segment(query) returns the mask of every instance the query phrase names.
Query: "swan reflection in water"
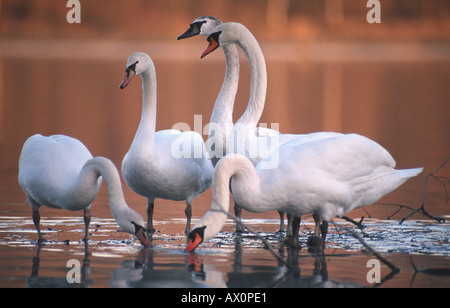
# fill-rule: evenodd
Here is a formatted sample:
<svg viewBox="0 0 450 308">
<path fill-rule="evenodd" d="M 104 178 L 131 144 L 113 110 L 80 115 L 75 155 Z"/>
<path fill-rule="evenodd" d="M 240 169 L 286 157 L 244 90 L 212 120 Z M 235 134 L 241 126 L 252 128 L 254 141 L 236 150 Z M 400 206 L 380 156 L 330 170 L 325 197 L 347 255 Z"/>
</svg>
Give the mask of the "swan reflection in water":
<svg viewBox="0 0 450 308">
<path fill-rule="evenodd" d="M 209 251 L 204 254 L 190 253 L 184 255 L 184 264 L 175 263 L 180 254 L 173 250 L 174 263 L 170 262 L 170 257 L 162 259 L 160 255 L 168 252 L 149 249 L 142 250 L 136 260 L 126 260 L 121 263 L 122 267 L 115 270 L 110 281 L 110 287 L 147 287 L 196 288 L 201 287 L 224 288 L 240 288 L 257 287 L 261 288 L 284 287 L 292 288 L 297 287 L 364 287 L 356 283 L 348 282 L 336 282 L 329 279 L 328 274 L 325 255 L 321 254 L 312 254 L 314 261 L 314 268 L 311 275 L 301 273 L 299 266 L 299 249 L 293 249 L 282 246 L 279 251 L 284 258 L 287 252 L 287 260 L 293 265 L 294 269 L 289 269 L 280 262 L 273 266 L 244 264 L 242 258 L 243 250 L 239 240 L 235 243 L 234 256 L 225 258 L 233 260 L 232 271 L 223 274 L 214 264 L 208 263 L 211 255 Z M 223 260 L 223 254 L 213 254 Z"/>
<path fill-rule="evenodd" d="M 41 242 L 36 245 L 37 247 L 36 255 L 32 258 L 32 267 L 30 276 L 26 278 L 26 287 L 31 288 L 86 288 L 90 287 L 93 283 L 93 281 L 90 277 L 91 270 L 90 265 L 89 253 L 88 248 L 88 242 L 84 242 L 84 257 L 82 262 L 80 262 L 81 267 L 80 272 L 80 283 L 70 283 L 67 278 L 67 275 L 62 276 L 64 277 L 39 276 L 40 263 L 41 259 L 40 255 L 41 249 L 46 245 Z"/>
<path fill-rule="evenodd" d="M 243 249 L 239 236 L 231 253 L 220 248 L 204 249 L 197 253 L 185 253 L 180 249 L 173 249 L 157 248 L 140 250 L 134 259 L 124 259 L 117 268 L 112 271 L 109 286 L 115 288 L 246 288 L 298 288 L 363 287 L 367 286 L 356 282 L 344 282 L 332 280 L 328 275 L 327 262 L 334 258 L 351 257 L 351 255 L 314 253 L 300 254 L 301 248 L 288 248 L 281 242 L 278 251 L 281 257 L 289 263 L 291 268 L 280 262 L 266 257 L 260 253 L 256 254 L 260 262 L 250 259 L 244 258 L 249 252 Z M 95 278 L 91 278 L 91 254 L 89 250 L 88 243 L 84 243 L 84 257 L 80 264 L 80 283 L 68 283 L 67 278 L 68 268 L 62 273 L 57 270 L 51 271 L 57 275 L 38 276 L 41 262 L 40 251 L 47 244 L 38 244 L 36 254 L 32 261 L 32 267 L 30 276 L 26 278 L 26 286 L 33 288 L 45 287 L 72 288 L 85 288 L 95 285 Z M 299 263 L 301 258 L 308 258 L 302 264 L 312 261 L 313 268 L 301 269 Z M 225 265 L 225 270 L 217 267 Z"/>
</svg>

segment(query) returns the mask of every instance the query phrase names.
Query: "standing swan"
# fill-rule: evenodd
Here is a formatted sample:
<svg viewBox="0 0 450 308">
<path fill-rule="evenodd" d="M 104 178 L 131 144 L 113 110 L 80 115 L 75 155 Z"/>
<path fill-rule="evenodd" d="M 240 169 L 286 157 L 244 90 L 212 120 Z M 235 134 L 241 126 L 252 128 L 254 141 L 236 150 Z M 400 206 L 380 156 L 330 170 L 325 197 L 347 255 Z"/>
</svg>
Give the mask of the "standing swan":
<svg viewBox="0 0 450 308">
<path fill-rule="evenodd" d="M 239 80 L 239 56 L 235 44 L 221 45 L 226 61 L 226 66 L 225 77 L 221 89 L 217 98 L 211 115 L 208 138 L 209 143 L 208 148 L 213 165 L 215 166 L 221 157 L 226 156 L 228 140 L 233 128 L 232 114 Z M 218 18 L 211 16 L 203 16 L 195 19 L 188 30 L 178 37 L 178 40 L 191 37 L 196 35 L 209 36 L 215 28 L 223 24 Z M 273 135 L 277 135 L 280 133 L 270 129 L 257 127 L 257 135 L 262 136 Z M 280 212 L 280 227 L 279 231 L 284 231 L 284 214 Z M 241 209 L 237 203 L 235 205 L 235 213 L 236 217 L 241 218 Z M 244 230 L 239 222 L 236 222 L 236 232 L 243 232 Z M 260 119 L 258 118 L 255 123 Z"/>
<path fill-rule="evenodd" d="M 229 153 L 233 152 L 242 154 L 249 158 L 255 166 L 265 157 L 274 150 L 287 141 L 294 139 L 304 143 L 337 136 L 341 135 L 340 133 L 330 132 L 319 132 L 307 134 L 280 134 L 274 130 L 268 129 L 257 128 L 257 124 L 262 114 L 265 103 L 267 87 L 267 71 L 264 56 L 260 47 L 257 41 L 250 31 L 244 25 L 237 23 L 225 23 L 216 27 L 212 32 L 208 38 L 209 44 L 208 48 L 202 53 L 202 58 L 219 47 L 223 48 L 235 44 L 240 46 L 247 56 L 251 72 L 250 98 L 246 109 L 244 113 L 236 123 L 231 134 L 227 139 L 228 143 L 226 147 Z M 278 161 L 278 157 L 272 155 L 272 161 L 266 160 L 261 168 L 272 168 Z M 279 210 L 280 218 L 280 230 L 284 230 L 284 214 Z"/>
<path fill-rule="evenodd" d="M 238 154 L 229 154 L 217 164 L 214 176 L 212 202 L 211 209 L 194 225 L 193 230 L 189 235 L 189 243 L 185 250 L 191 252 L 203 241 L 212 238 L 221 230 L 226 219 L 229 206 L 228 184 L 231 177 L 233 196 L 244 209 L 255 212 L 264 212 L 272 210 L 280 210 L 296 217 L 312 213 L 324 220 L 323 239 L 325 239 L 328 221 L 337 216 L 341 216 L 354 209 L 372 204 L 386 194 L 394 190 L 408 179 L 417 175 L 423 170 L 422 168 L 399 170 L 394 169 L 395 161 L 385 149 L 370 139 L 354 134 L 348 134 L 306 143 L 293 140 L 280 146 L 280 161 L 276 169 L 262 169 L 258 164 L 255 168 L 248 159 Z M 293 228 L 292 246 L 298 246 L 298 228 Z"/>
<path fill-rule="evenodd" d="M 182 132 L 172 129 L 155 132 L 157 95 L 156 90 L 157 86 L 155 68 L 151 59 L 147 54 L 138 52 L 133 54 L 128 58 L 125 77 L 120 86 L 121 90 L 125 88 L 135 75 L 141 75 L 143 87 L 143 103 L 141 119 L 139 126 L 131 146 L 122 163 L 122 173 L 126 183 L 133 191 L 147 198 L 148 202 L 147 210 L 148 218 L 147 228 L 149 232 L 154 233 L 153 221 L 154 199 L 159 198 L 178 201 L 185 200 L 187 205 L 185 211 L 187 220 L 185 230 L 186 236 L 189 232 L 192 212 L 192 200 L 210 187 L 214 169 L 208 157 L 201 135 L 195 132 Z"/>
<path fill-rule="evenodd" d="M 220 158 L 224 157 L 227 153 L 226 149 L 227 141 L 233 127 L 233 109 L 238 86 L 240 65 L 238 53 L 235 44 L 222 46 L 226 61 L 226 66 L 225 77 L 221 89 L 215 102 L 213 110 L 210 119 L 208 138 L 208 150 L 214 167 Z M 178 37 L 178 40 L 188 38 L 196 35 L 209 36 L 216 27 L 222 24 L 222 21 L 212 16 L 203 16 L 195 19 L 188 30 Z"/>
<path fill-rule="evenodd" d="M 37 134 L 27 139 L 23 146 L 19 161 L 19 173 L 18 178 L 20 186 L 25 193 L 32 208 L 33 214 L 33 221 L 37 229 L 39 240 L 44 240 L 41 234 L 39 209 L 42 204 L 48 207 L 75 211 L 84 210 L 85 234 L 84 240 L 88 240 L 88 229 L 91 217 L 90 212 L 91 204 L 96 196 L 101 184 L 101 177 L 105 180 L 108 190 L 109 202 L 112 214 L 121 228 L 137 237 L 146 248 L 152 246 L 144 228 L 144 221 L 138 213 L 128 207 L 124 199 L 119 174 L 112 162 L 108 159 L 101 157 L 92 158 L 91 152 L 78 140 L 64 135 L 55 135 L 47 137 Z"/>
<path fill-rule="evenodd" d="M 262 114 L 265 104 L 267 88 L 267 71 L 264 56 L 260 47 L 257 41 L 250 31 L 244 26 L 238 23 L 228 22 L 220 25 L 215 28 L 208 38 L 209 45 L 201 56 L 202 58 L 212 52 L 219 47 L 224 47 L 233 44 L 237 44 L 244 52 L 250 65 L 251 75 L 250 95 L 247 107 L 244 113 L 239 119 L 234 126 L 227 145 L 228 153 L 239 153 L 244 155 L 250 159 L 255 166 L 264 158 L 268 156 L 272 151 L 284 143 L 294 139 L 305 143 L 317 140 L 338 136 L 343 134 L 332 132 L 318 132 L 307 134 L 284 134 L 274 133 L 274 130 L 257 128 L 258 122 Z M 273 164 L 268 164 L 269 169 Z"/>
</svg>

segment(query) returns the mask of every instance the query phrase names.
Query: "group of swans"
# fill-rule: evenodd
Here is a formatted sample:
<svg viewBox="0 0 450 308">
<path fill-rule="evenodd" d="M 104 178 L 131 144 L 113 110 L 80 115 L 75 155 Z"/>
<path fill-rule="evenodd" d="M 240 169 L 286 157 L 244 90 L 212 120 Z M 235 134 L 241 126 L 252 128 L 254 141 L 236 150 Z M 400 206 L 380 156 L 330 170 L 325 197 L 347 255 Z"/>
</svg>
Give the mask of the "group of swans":
<svg viewBox="0 0 450 308">
<path fill-rule="evenodd" d="M 153 233 L 153 210 L 155 197 L 179 201 L 185 199 L 187 206 L 185 210 L 187 219 L 185 233 L 189 234 L 192 211 L 191 206 L 193 199 L 210 187 L 214 169 L 210 161 L 201 135 L 194 132 L 182 132 L 172 129 L 155 132 L 156 120 L 156 77 L 154 64 L 146 53 L 136 52 L 128 58 L 125 77 L 120 86 L 122 90 L 130 83 L 134 76 L 141 75 L 143 86 L 143 103 L 141 120 L 132 144 L 122 163 L 122 174 L 125 181 L 132 190 L 148 199 L 148 214 L 147 231 Z M 87 241 L 90 218 L 90 207 L 100 187 L 101 177 L 105 179 L 108 190 L 111 211 L 118 224 L 123 230 L 136 235 L 145 247 L 152 246 L 140 215 L 128 207 L 124 198 L 118 171 L 110 160 L 102 157 L 93 158 L 87 148 L 78 140 L 67 136 L 55 135 L 48 137 L 34 135 L 27 139 L 22 149 L 19 161 L 19 183 L 26 195 L 33 211 L 33 221 L 38 232 L 39 240 L 43 240 L 39 225 L 39 208 L 43 205 L 53 208 L 60 208 L 75 211 L 84 209 L 85 237 Z M 172 147 L 176 139 L 177 144 L 189 146 L 190 157 L 177 158 L 173 153 L 179 149 Z M 201 155 L 197 155 L 199 148 Z"/>
<path fill-rule="evenodd" d="M 124 78 L 119 88 L 124 89 L 136 75 L 142 75 L 143 99 L 141 120 L 131 146 L 122 163 L 122 174 L 126 183 L 134 192 L 147 198 L 147 230 L 154 233 L 153 220 L 154 200 L 158 198 L 187 202 L 185 231 L 189 241 L 186 251 L 192 251 L 202 242 L 216 235 L 224 224 L 229 205 L 229 188 L 238 206 L 252 212 L 278 211 L 295 217 L 292 228 L 292 245 L 298 245 L 298 225 L 301 215 L 312 213 L 318 223 L 322 220 L 322 234 L 325 239 L 327 222 L 335 216 L 340 216 L 355 208 L 371 204 L 400 185 L 409 178 L 418 174 L 423 169 L 394 170 L 395 162 L 389 153 L 377 143 L 359 135 L 322 132 L 303 135 L 284 134 L 268 129 L 256 128 L 264 107 L 267 84 L 265 61 L 260 47 L 250 31 L 239 23 L 223 23 L 215 17 L 208 16 L 197 18 L 179 39 L 196 35 L 208 36 L 209 45 L 202 57 L 221 46 L 226 56 L 226 75 L 211 116 L 209 137 L 214 136 L 214 144 L 206 148 L 201 135 L 195 132 L 182 132 L 172 129 L 155 132 L 157 91 L 155 67 L 150 57 L 145 53 L 137 52 L 128 57 Z M 35 134 L 24 143 L 19 162 L 19 182 L 32 208 L 34 223 L 41 239 L 39 209 L 41 205 L 75 211 L 84 210 L 87 240 L 91 204 L 99 189 L 102 177 L 107 185 L 111 212 L 122 229 L 137 236 L 145 247 L 151 247 L 142 217 L 126 205 L 118 172 L 111 160 L 101 157 L 94 158 L 81 142 L 70 137 L 59 135 L 47 137 Z M 239 76 L 239 61 L 235 44 L 243 49 L 249 61 L 251 70 L 251 90 L 247 109 L 235 125 L 232 121 L 232 114 Z M 190 229 L 193 199 L 213 185 L 213 197 L 211 209 Z M 188 156 L 173 155 L 178 149 L 174 144 L 187 146 Z"/>
<path fill-rule="evenodd" d="M 242 48 L 249 61 L 251 72 L 251 82 L 250 99 L 246 110 L 243 115 L 236 123 L 228 137 L 235 143 L 236 136 L 245 142 L 244 151 L 227 154 L 216 164 L 213 182 L 213 192 L 211 209 L 195 224 L 185 251 L 191 252 L 202 242 L 213 237 L 222 229 L 229 206 L 229 184 L 231 179 L 231 191 L 234 199 L 239 206 L 251 212 L 264 212 L 274 210 L 287 213 L 294 217 L 291 228 L 291 246 L 298 246 L 299 224 L 301 216 L 312 213 L 316 223 L 315 235 L 322 233 L 322 242 L 325 241 L 329 221 L 336 216 L 342 216 L 353 209 L 370 205 L 398 187 L 408 179 L 422 173 L 422 168 L 396 170 L 394 158 L 382 147 L 368 138 L 355 134 L 344 134 L 329 132 L 322 132 L 303 135 L 259 134 L 256 125 L 264 107 L 267 78 L 264 57 L 256 40 L 249 30 L 239 23 L 219 23 L 208 37 L 209 45 L 203 53 L 202 58 L 219 47 L 223 48 L 235 44 Z M 257 145 L 261 142 L 269 145 L 268 150 L 252 157 L 249 144 Z M 208 21 L 197 19 L 187 32 L 198 29 Z"/>
</svg>

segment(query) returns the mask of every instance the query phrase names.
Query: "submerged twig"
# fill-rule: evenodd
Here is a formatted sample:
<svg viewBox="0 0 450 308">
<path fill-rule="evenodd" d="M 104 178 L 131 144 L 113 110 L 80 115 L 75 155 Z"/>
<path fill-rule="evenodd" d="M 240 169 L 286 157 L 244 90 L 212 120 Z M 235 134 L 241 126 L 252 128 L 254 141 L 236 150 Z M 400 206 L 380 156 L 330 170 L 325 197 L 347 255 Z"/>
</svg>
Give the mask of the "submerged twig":
<svg viewBox="0 0 450 308">
<path fill-rule="evenodd" d="M 275 250 L 272 246 L 270 242 L 269 242 L 262 236 L 259 233 L 249 226 L 243 223 L 242 220 L 222 209 L 216 209 L 216 211 L 219 211 L 226 214 L 226 215 L 237 223 L 241 224 L 242 227 L 246 229 L 250 232 L 252 233 L 261 240 L 263 241 L 267 248 L 272 254 L 276 259 L 285 265 L 291 270 L 295 270 L 295 267 L 290 264 L 283 259 Z"/>
<path fill-rule="evenodd" d="M 449 197 L 449 195 L 446 187 L 444 182 L 441 180 L 445 179 L 448 183 L 450 180 L 446 177 L 440 177 L 433 174 L 438 171 L 447 164 L 447 163 L 450 159 L 450 156 L 446 158 L 446 159 L 440 166 L 431 172 L 426 176 L 425 181 L 422 199 L 422 203 L 420 207 L 419 208 L 414 210 L 410 213 L 401 219 L 400 224 L 401 224 L 414 214 L 418 212 L 420 212 L 424 215 L 430 218 L 435 220 L 439 223 L 444 223 L 446 219 L 442 218 L 436 217 L 430 214 L 425 210 L 426 192 L 429 179 L 431 177 L 435 179 L 443 186 L 446 196 L 446 203 L 448 203 Z"/>
<path fill-rule="evenodd" d="M 386 259 L 381 255 L 374 249 L 362 238 L 355 232 L 347 227 L 341 226 L 340 227 L 351 235 L 356 239 L 367 249 L 377 258 L 390 268 L 391 272 L 391 273 L 386 276 L 378 285 L 379 285 L 390 279 L 398 273 L 400 272 L 400 269 Z"/>
</svg>

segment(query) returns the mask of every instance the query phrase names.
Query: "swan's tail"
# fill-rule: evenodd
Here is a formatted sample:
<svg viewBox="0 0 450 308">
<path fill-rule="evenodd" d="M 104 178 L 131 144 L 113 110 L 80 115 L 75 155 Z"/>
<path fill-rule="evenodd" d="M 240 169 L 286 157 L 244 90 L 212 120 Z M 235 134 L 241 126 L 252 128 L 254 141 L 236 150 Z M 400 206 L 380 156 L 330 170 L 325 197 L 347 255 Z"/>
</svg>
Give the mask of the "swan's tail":
<svg viewBox="0 0 450 308">
<path fill-rule="evenodd" d="M 393 169 L 389 167 L 384 167 L 368 177 L 362 179 L 358 179 L 358 182 L 353 182 L 353 190 L 358 197 L 356 198 L 352 208 L 366 206 L 374 203 L 380 199 L 380 198 L 396 189 L 409 179 L 416 176 L 422 172 L 424 168 L 402 169 Z"/>
<path fill-rule="evenodd" d="M 404 182 L 405 181 L 410 178 L 414 177 L 420 174 L 423 170 L 423 168 L 414 168 L 412 169 L 404 169 L 396 170 L 396 173 L 402 178 L 404 178 Z"/>
</svg>

